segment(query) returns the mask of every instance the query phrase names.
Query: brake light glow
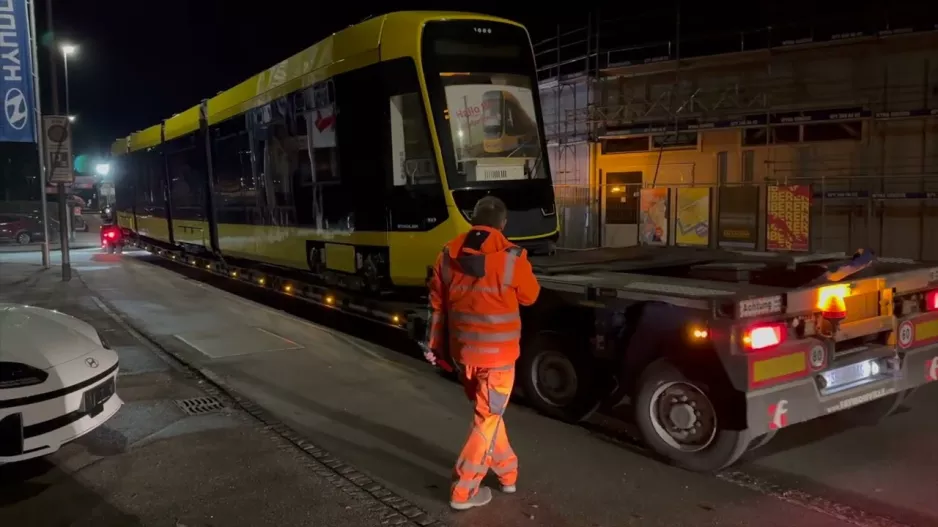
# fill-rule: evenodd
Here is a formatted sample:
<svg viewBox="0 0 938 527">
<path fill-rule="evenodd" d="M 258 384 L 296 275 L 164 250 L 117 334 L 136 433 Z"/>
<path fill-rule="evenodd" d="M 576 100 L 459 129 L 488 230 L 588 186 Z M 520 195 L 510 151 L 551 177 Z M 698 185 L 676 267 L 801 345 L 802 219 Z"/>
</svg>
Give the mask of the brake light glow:
<svg viewBox="0 0 938 527">
<path fill-rule="evenodd" d="M 817 308 L 821 311 L 824 318 L 831 320 L 841 320 L 847 317 L 847 312 L 844 299 L 849 295 L 849 286 L 845 284 L 839 284 L 826 287 L 819 289 Z"/>
<path fill-rule="evenodd" d="M 108 231 L 104 234 L 107 238 L 114 239 L 116 236 L 116 232 L 112 230 L 113 231 Z"/>
<path fill-rule="evenodd" d="M 925 294 L 925 307 L 926 311 L 934 311 L 938 310 L 938 290 L 934 290 Z"/>
<path fill-rule="evenodd" d="M 787 335 L 787 327 L 782 323 L 773 323 L 760 325 L 749 328 L 744 334 L 742 340 L 744 346 L 749 350 L 755 351 L 769 348 L 780 345 L 785 339 Z"/>
</svg>

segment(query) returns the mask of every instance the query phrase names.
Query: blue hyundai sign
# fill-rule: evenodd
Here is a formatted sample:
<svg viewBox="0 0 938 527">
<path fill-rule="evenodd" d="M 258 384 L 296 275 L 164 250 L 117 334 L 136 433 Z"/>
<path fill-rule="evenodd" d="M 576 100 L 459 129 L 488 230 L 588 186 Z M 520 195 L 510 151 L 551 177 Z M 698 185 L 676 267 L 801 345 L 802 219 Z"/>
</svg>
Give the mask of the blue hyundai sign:
<svg viewBox="0 0 938 527">
<path fill-rule="evenodd" d="M 0 100 L 2 100 L 2 112 L 0 112 L 0 142 L 36 142 L 36 126 L 31 58 L 31 48 L 29 40 L 29 17 L 26 0 L 0 0 Z"/>
</svg>

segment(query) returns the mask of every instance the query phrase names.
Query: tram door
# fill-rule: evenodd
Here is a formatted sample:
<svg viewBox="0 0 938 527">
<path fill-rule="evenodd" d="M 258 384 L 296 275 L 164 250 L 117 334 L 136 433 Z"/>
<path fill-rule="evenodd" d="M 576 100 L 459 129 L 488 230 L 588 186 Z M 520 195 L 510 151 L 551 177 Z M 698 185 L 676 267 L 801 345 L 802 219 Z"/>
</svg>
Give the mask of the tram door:
<svg viewBox="0 0 938 527">
<path fill-rule="evenodd" d="M 639 193 L 641 189 L 643 173 L 639 171 L 632 172 L 610 172 L 600 175 L 602 182 L 602 247 L 625 247 L 637 245 L 638 239 L 638 229 Z"/>
</svg>

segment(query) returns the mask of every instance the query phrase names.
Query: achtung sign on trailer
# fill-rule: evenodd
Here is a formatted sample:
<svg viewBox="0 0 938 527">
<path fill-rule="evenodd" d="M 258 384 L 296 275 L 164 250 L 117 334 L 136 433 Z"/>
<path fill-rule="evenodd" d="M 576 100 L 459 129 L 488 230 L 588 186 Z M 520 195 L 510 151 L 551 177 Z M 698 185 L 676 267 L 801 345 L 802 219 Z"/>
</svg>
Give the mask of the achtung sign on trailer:
<svg viewBox="0 0 938 527">
<path fill-rule="evenodd" d="M 44 116 L 43 121 L 43 137 L 46 155 L 47 178 L 49 184 L 56 184 L 60 183 L 69 184 L 74 181 L 74 173 L 72 167 L 70 124 L 66 116 Z"/>
</svg>

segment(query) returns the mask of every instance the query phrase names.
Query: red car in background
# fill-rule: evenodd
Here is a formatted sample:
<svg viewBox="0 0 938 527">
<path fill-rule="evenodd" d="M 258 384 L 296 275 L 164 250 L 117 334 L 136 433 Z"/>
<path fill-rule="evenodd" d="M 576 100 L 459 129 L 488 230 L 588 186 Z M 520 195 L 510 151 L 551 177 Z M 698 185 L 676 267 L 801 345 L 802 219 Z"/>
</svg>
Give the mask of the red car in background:
<svg viewBox="0 0 938 527">
<path fill-rule="evenodd" d="M 27 214 L 4 213 L 0 213 L 0 242 L 14 242 L 23 245 L 43 240 L 43 227 L 41 219 L 36 216 Z M 50 222 L 49 231 L 49 235 L 51 239 L 56 239 L 57 225 Z"/>
</svg>

